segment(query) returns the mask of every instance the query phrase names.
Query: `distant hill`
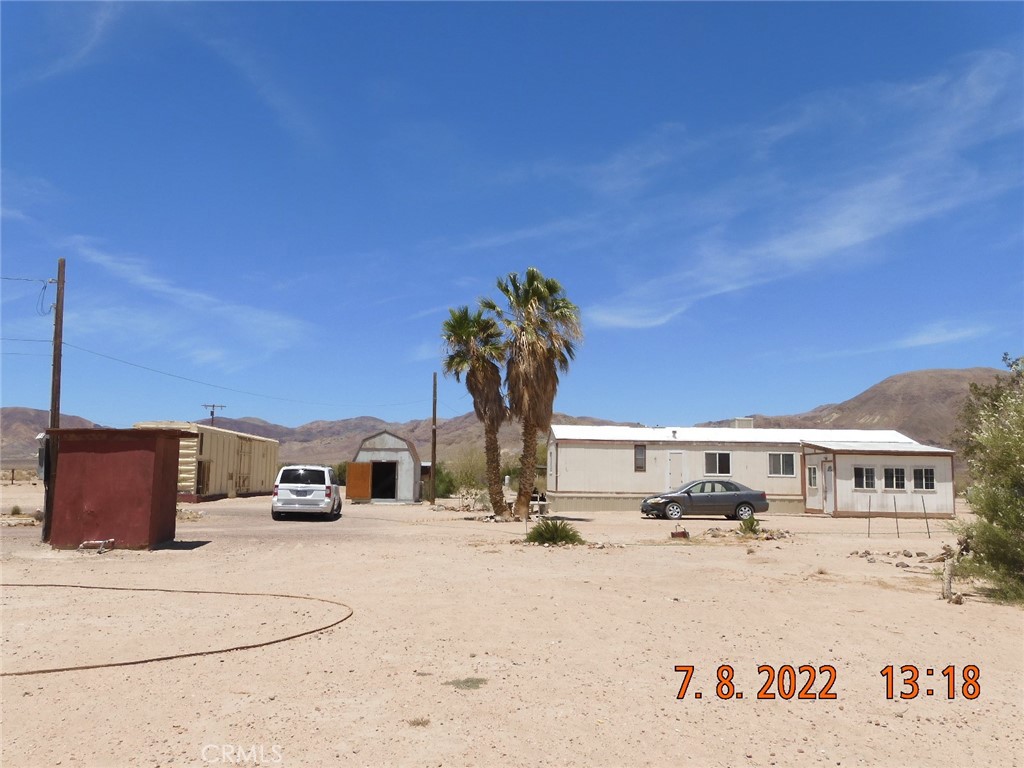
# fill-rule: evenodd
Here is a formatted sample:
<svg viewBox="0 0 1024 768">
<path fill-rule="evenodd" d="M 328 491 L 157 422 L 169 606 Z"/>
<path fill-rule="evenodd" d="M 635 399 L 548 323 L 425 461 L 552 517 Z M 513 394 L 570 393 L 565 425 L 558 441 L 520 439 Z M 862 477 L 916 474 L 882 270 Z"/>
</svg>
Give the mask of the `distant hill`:
<svg viewBox="0 0 1024 768">
<path fill-rule="evenodd" d="M 422 461 L 429 461 L 431 428 L 430 419 L 397 423 L 366 416 L 333 421 L 316 421 L 293 428 L 250 417 L 235 419 L 218 416 L 214 421 L 216 427 L 278 440 L 280 444 L 279 459 L 283 462 L 335 463 L 352 460 L 363 439 L 384 430 L 389 430 L 412 441 L 416 446 Z M 36 435 L 48 428 L 49 411 L 25 408 L 6 407 L 0 409 L 1 459 L 4 467 L 23 467 L 35 464 L 37 448 Z M 437 438 L 439 462 L 451 458 L 467 447 L 482 450 L 483 444 L 482 428 L 473 413 L 450 419 L 439 419 Z M 518 456 L 520 445 L 518 425 L 508 424 L 499 433 L 500 446 L 511 456 Z M 556 414 L 555 419 L 558 423 L 601 424 L 620 423 L 593 418 Z M 61 415 L 61 426 L 66 428 L 95 427 L 101 426 L 78 417 Z M 210 418 L 197 423 L 210 424 Z"/>
<path fill-rule="evenodd" d="M 951 449 L 959 412 L 969 392 L 969 385 L 973 382 L 988 384 L 1009 374 L 998 369 L 981 367 L 965 369 L 934 369 L 915 371 L 892 376 L 845 402 L 819 406 L 805 413 L 785 416 L 752 415 L 754 426 L 762 428 L 817 428 L 894 429 L 924 444 Z M 702 423 L 696 426 L 725 426 L 733 424 L 731 420 Z"/>
<path fill-rule="evenodd" d="M 430 461 L 431 423 L 429 419 L 417 420 L 399 423 L 386 421 L 372 417 L 361 417 L 332 421 L 316 421 L 294 428 L 288 428 L 254 419 L 232 419 L 217 417 L 214 424 L 219 427 L 272 438 L 281 441 L 279 459 L 285 462 L 313 462 L 334 463 L 351 460 L 355 455 L 363 439 L 386 429 L 412 441 L 416 446 L 422 461 Z M 437 441 L 438 461 L 444 461 L 451 458 L 467 447 L 483 450 L 482 427 L 472 412 L 455 418 L 438 420 Z M 504 452 L 518 456 L 521 447 L 518 424 L 506 424 L 499 433 L 499 442 Z M 588 417 L 574 417 L 557 413 L 554 420 L 559 423 L 588 424 L 608 424 L 619 423 Z M 210 423 L 208 418 L 199 423 Z"/>
<path fill-rule="evenodd" d="M 823 405 L 805 413 L 785 416 L 753 415 L 755 427 L 875 428 L 895 429 L 924 444 L 950 448 L 958 414 L 973 382 L 988 383 L 1008 373 L 992 368 L 922 370 L 892 376 L 844 403 Z M 366 416 L 333 421 L 316 421 L 293 428 L 250 417 L 235 419 L 219 417 L 214 420 L 217 426 L 281 441 L 279 457 L 282 462 L 334 463 L 352 460 L 362 439 L 386 429 L 413 441 L 423 461 L 429 460 L 431 428 L 429 419 L 396 423 Z M 48 425 L 48 411 L 7 407 L 0 409 L 1 458 L 4 467 L 34 465 L 37 447 L 35 436 Z M 439 420 L 437 438 L 439 461 L 448 460 L 467 448 L 483 450 L 482 428 L 472 412 L 459 417 Z M 508 424 L 500 431 L 499 442 L 509 457 L 518 455 L 520 448 L 518 424 Z M 577 424 L 622 424 L 597 418 L 555 414 L 554 423 Z M 62 427 L 98 426 L 82 418 L 62 415 Z M 731 426 L 731 419 L 704 423 L 696 426 Z"/>
<path fill-rule="evenodd" d="M 5 467 L 17 467 L 34 466 L 37 462 L 38 448 L 37 435 L 46 430 L 49 425 L 49 411 L 17 407 L 3 407 L 0 411 L 0 458 Z M 82 418 L 61 413 L 60 422 L 62 428 L 91 428 L 101 426 Z"/>
</svg>

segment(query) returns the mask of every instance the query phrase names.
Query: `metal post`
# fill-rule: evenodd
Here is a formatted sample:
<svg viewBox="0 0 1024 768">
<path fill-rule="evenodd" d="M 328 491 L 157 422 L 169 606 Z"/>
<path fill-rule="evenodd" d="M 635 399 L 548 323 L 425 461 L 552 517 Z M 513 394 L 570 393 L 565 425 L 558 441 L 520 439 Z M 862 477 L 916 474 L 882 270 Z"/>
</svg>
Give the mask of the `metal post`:
<svg viewBox="0 0 1024 768">
<path fill-rule="evenodd" d="M 867 518 L 868 516 L 868 538 L 870 538 L 871 532 L 871 506 L 872 500 L 869 495 L 868 513 Z"/>
<path fill-rule="evenodd" d="M 898 520 L 897 500 L 895 495 L 893 496 L 894 512 L 894 517 L 896 525 L 897 538 L 900 539 L 900 534 Z"/>
<path fill-rule="evenodd" d="M 433 372 L 432 424 L 431 435 L 431 462 L 429 478 L 429 498 L 432 505 L 436 503 L 436 484 L 437 440 L 437 373 Z"/>
<path fill-rule="evenodd" d="M 922 508 L 926 525 L 926 529 L 928 534 L 928 538 L 931 538 L 930 530 L 930 526 L 927 512 L 924 497 L 921 497 L 922 504 Z"/>
</svg>

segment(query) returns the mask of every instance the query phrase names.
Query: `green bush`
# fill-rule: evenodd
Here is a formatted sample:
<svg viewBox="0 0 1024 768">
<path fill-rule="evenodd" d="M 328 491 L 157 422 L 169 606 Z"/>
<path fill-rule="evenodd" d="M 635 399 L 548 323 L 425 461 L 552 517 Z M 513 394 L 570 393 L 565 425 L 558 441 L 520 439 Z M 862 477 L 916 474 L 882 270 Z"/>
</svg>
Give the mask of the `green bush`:
<svg viewBox="0 0 1024 768">
<path fill-rule="evenodd" d="M 333 467 L 339 485 L 345 485 L 347 482 L 347 462 L 340 462 Z"/>
<path fill-rule="evenodd" d="M 745 535 L 756 535 L 760 533 L 760 523 L 753 515 L 751 517 L 741 520 L 739 526 L 739 531 Z"/>
<path fill-rule="evenodd" d="M 526 541 L 541 544 L 581 544 L 586 543 L 577 529 L 566 521 L 544 520 L 535 525 L 527 534 Z"/>
<path fill-rule="evenodd" d="M 14 505 L 11 511 L 11 515 L 13 516 L 17 516 L 22 514 L 22 511 L 19 505 Z"/>
<path fill-rule="evenodd" d="M 455 494 L 457 490 L 457 483 L 453 474 L 448 470 L 444 464 L 439 462 L 435 468 L 435 498 L 452 498 Z"/>
<path fill-rule="evenodd" d="M 967 497 L 978 519 L 962 531 L 969 555 L 960 562 L 962 572 L 983 574 L 994 583 L 996 597 L 1019 602 L 1024 592 L 1024 357 L 1011 358 L 1005 354 L 1004 361 L 1010 370 L 1010 377 L 990 387 L 972 385 L 970 395 L 961 415 L 962 428 L 960 446 L 970 468 L 972 481 Z"/>
</svg>

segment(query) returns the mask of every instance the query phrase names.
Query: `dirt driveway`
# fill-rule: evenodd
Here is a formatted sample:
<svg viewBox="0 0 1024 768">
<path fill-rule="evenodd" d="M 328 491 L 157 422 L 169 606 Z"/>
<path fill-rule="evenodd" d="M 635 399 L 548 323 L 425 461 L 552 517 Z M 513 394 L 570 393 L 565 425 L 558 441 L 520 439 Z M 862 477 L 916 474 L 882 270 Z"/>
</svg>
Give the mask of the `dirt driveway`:
<svg viewBox="0 0 1024 768">
<path fill-rule="evenodd" d="M 960 607 L 939 600 L 939 581 L 915 553 L 935 554 L 954 539 L 942 524 L 903 521 L 899 540 L 892 522 L 874 521 L 870 540 L 863 521 L 765 515 L 764 526 L 794 534 L 777 540 L 741 540 L 730 533 L 737 524 L 723 519 L 684 520 L 690 540 L 669 538 L 675 523 L 601 511 L 573 521 L 592 546 L 557 550 L 520 545 L 524 525 L 465 521 L 463 514 L 420 506 L 347 505 L 340 521 L 271 520 L 267 498 L 192 505 L 203 517 L 178 524 L 176 544 L 156 551 L 67 552 L 40 545 L 38 527 L 0 528 L 2 579 L 2 764 L 7 768 L 49 766 L 899 766 L 1024 765 L 1024 612 L 970 595 Z M 44 674 L 12 673 L 180 656 L 169 660 Z M 904 680 L 911 665 L 919 671 L 917 696 Z M 882 669 L 893 664 L 893 700 Z M 711 527 L 730 531 L 720 538 L 701 534 Z M 692 666 L 684 698 L 676 698 Z"/>
</svg>

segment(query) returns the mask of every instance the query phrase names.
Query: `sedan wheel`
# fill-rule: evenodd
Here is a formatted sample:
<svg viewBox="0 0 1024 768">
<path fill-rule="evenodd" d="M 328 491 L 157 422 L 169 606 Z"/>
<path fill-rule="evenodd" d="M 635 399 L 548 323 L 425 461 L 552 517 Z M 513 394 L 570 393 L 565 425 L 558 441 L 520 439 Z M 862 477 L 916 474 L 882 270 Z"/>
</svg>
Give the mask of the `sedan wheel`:
<svg viewBox="0 0 1024 768">
<path fill-rule="evenodd" d="M 681 518 L 683 513 L 683 508 L 678 502 L 670 502 L 665 508 L 665 515 L 668 519 L 677 520 Z"/>
<path fill-rule="evenodd" d="M 736 507 L 735 517 L 736 519 L 743 520 L 750 518 L 754 515 L 754 509 L 750 504 L 744 503 Z"/>
</svg>

